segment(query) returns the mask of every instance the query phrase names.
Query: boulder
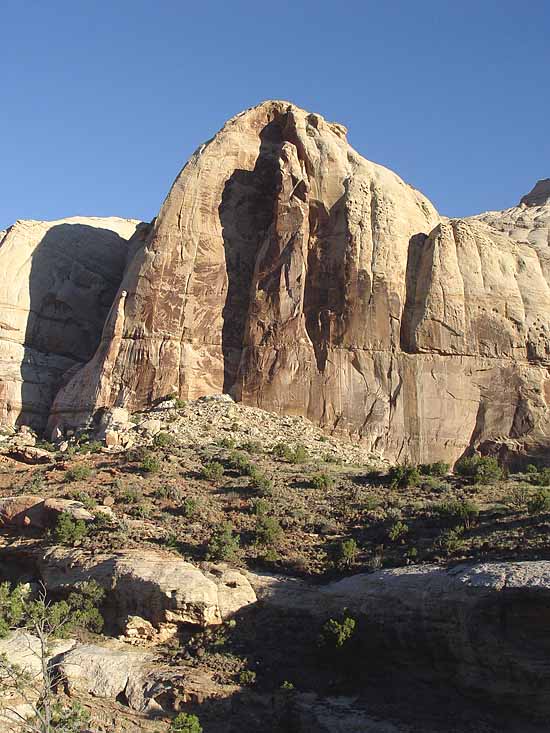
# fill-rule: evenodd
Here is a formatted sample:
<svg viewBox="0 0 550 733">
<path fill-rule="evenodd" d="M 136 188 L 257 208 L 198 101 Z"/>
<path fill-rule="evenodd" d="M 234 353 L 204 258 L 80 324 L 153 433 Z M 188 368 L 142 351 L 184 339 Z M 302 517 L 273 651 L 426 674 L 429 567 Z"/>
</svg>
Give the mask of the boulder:
<svg viewBox="0 0 550 733">
<path fill-rule="evenodd" d="M 15 459 L 31 465 L 40 464 L 45 464 L 50 463 L 55 460 L 54 454 L 48 451 L 31 446 L 27 446 L 23 447 L 15 447 L 10 450 L 8 454 L 11 457 Z"/>
<path fill-rule="evenodd" d="M 72 587 L 77 582 L 93 579 L 109 591 L 109 600 L 115 607 L 120 618 L 136 615 L 149 621 L 158 627 L 163 624 L 190 624 L 204 626 L 219 624 L 229 615 L 245 605 L 255 601 L 255 595 L 248 580 L 243 575 L 239 581 L 232 575 L 223 574 L 214 578 L 186 561 L 171 555 L 150 550 L 127 550 L 110 554 L 89 552 L 56 547 L 45 551 L 39 562 L 41 577 L 49 591 Z"/>
<path fill-rule="evenodd" d="M 27 527 L 44 528 L 46 524 L 43 502 L 43 497 L 31 495 L 21 495 L 17 496 L 0 498 L 0 527 L 13 527 L 22 528 Z"/>
<path fill-rule="evenodd" d="M 246 404 L 281 413 L 304 416 L 328 430 L 337 431 L 394 460 L 454 462 L 463 452 L 513 437 L 518 453 L 532 455 L 550 448 L 550 259 L 545 251 L 546 183 L 539 184 L 510 217 L 521 223 L 523 214 L 536 223 L 527 241 L 478 218 L 443 221 L 429 201 L 391 171 L 363 159 L 347 142 L 345 128 L 283 101 L 267 101 L 235 117 L 195 153 L 176 180 L 147 239 L 135 251 L 93 357 L 56 395 L 51 421 L 92 414 L 99 407 L 123 406 L 131 410 L 143 409 L 169 393 L 185 399 L 227 393 Z"/>
<path fill-rule="evenodd" d="M 143 694 L 136 695 L 137 690 L 141 690 L 150 664 L 155 656 L 133 648 L 114 640 L 110 640 L 101 646 L 93 644 L 80 644 L 55 658 L 56 672 L 70 696 L 89 695 L 94 697 L 114 700 L 122 696 L 131 708 L 139 710 L 143 703 Z"/>
<path fill-rule="evenodd" d="M 44 499 L 43 497 L 30 495 L 17 496 L 0 498 L 0 526 L 23 528 L 43 528 L 55 526 L 57 519 L 61 513 L 68 513 L 76 520 L 90 522 L 95 518 L 84 506 L 81 502 L 69 499 L 55 498 Z"/>
</svg>

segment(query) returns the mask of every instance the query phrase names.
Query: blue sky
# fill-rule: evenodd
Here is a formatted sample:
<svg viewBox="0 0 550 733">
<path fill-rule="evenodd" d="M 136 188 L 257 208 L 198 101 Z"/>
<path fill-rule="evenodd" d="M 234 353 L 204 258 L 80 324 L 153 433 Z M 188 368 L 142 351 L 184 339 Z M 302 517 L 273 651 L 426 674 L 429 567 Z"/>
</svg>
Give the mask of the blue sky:
<svg viewBox="0 0 550 733">
<path fill-rule="evenodd" d="M 2 98 L 0 121 L 0 229 L 19 218 L 51 219 L 73 215 L 117 215 L 149 220 L 156 214 L 170 184 L 192 151 L 238 111 L 269 98 L 286 99 L 348 126 L 350 143 L 365 157 L 388 166 L 426 194 L 443 214 L 458 216 L 514 205 L 538 178 L 550 177 L 550 1 L 449 0 L 314 2 L 188 2 L 172 0 L 3 0 L 0 6 L 0 87 Z"/>
</svg>

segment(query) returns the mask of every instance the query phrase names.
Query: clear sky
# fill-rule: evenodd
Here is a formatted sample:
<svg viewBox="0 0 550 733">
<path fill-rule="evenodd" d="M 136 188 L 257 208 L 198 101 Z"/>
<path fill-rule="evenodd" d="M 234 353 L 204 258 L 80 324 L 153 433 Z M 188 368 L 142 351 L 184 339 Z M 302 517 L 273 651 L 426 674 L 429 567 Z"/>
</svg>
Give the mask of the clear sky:
<svg viewBox="0 0 550 733">
<path fill-rule="evenodd" d="M 348 127 L 350 143 L 367 158 L 386 165 L 425 193 L 443 214 L 458 216 L 514 205 L 538 178 L 550 177 L 550 0 L 512 0 L 358 0 L 190 2 L 183 0 L 2 0 L 0 7 L 0 229 L 20 218 L 51 219 L 74 215 L 115 215 L 149 220 L 155 215 L 172 181 L 192 151 L 238 112 L 268 98 L 286 99 Z"/>
</svg>

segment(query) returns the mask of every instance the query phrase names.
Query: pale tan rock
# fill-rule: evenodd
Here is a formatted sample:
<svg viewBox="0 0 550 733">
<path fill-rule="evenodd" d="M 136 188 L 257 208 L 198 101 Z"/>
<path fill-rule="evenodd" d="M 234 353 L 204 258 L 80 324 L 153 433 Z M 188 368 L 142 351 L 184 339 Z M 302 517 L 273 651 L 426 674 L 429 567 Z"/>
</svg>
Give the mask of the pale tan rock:
<svg viewBox="0 0 550 733">
<path fill-rule="evenodd" d="M 11 457 L 28 464 L 44 464 L 51 463 L 55 458 L 54 454 L 48 451 L 31 446 L 25 446 L 21 447 L 15 447 L 10 450 L 8 454 Z"/>
<path fill-rule="evenodd" d="M 142 408 L 171 393 L 187 399 L 227 392 L 244 403 L 284 414 L 303 415 L 328 430 L 345 434 L 393 460 L 455 460 L 468 448 L 514 442 L 514 451 L 532 454 L 546 450 L 550 442 L 548 366 L 550 362 L 550 260 L 547 254 L 546 184 L 537 187 L 510 216 L 514 230 L 496 229 L 495 217 L 442 221 L 428 200 L 390 171 L 361 157 L 348 145 L 343 128 L 285 102 L 269 101 L 234 117 L 211 141 L 199 148 L 177 178 L 146 241 L 137 249 L 110 313 L 97 353 L 56 396 L 51 422 L 81 418 L 102 407 Z M 523 227 L 531 233 L 524 242 L 517 232 Z"/>
<path fill-rule="evenodd" d="M 39 429 L 45 424 L 53 397 L 66 370 L 88 361 L 97 346 L 105 318 L 120 283 L 128 251 L 128 240 L 136 229 L 137 221 L 115 218 L 74 217 L 51 222 L 19 221 L 0 235 L 0 422 L 14 424 L 17 418 Z"/>
<path fill-rule="evenodd" d="M 162 624 L 191 624 L 203 626 L 221 624 L 225 612 L 232 612 L 255 601 L 255 593 L 242 591 L 244 586 L 251 587 L 246 578 L 232 586 L 225 583 L 219 591 L 218 582 L 194 566 L 180 558 L 150 550 L 126 550 L 111 554 L 94 553 L 57 547 L 46 550 L 39 562 L 42 578 L 48 590 L 53 591 L 69 587 L 83 580 L 94 579 L 107 590 L 121 617 L 138 615 L 158 627 Z"/>
</svg>

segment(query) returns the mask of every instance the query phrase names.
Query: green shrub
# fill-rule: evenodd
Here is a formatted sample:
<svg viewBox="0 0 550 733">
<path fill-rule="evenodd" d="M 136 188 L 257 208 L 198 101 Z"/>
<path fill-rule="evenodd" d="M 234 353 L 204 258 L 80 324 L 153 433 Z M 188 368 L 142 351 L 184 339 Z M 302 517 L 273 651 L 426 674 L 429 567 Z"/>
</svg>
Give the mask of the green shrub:
<svg viewBox="0 0 550 733">
<path fill-rule="evenodd" d="M 236 471 L 240 475 L 250 475 L 254 471 L 254 467 L 246 455 L 236 451 L 231 453 L 227 460 L 228 465 L 231 469 Z"/>
<path fill-rule="evenodd" d="M 88 535 L 88 528 L 85 522 L 81 520 L 76 520 L 67 512 L 62 512 L 58 518 L 53 533 L 54 538 L 56 543 L 67 546 L 73 546 Z"/>
<path fill-rule="evenodd" d="M 76 451 L 81 454 L 95 454 L 100 453 L 103 447 L 101 442 L 97 441 L 82 442 L 81 440 Z"/>
<path fill-rule="evenodd" d="M 150 517 L 152 512 L 152 508 L 149 502 L 142 501 L 134 504 L 128 509 L 128 514 L 133 517 L 140 519 L 144 519 Z"/>
<path fill-rule="evenodd" d="M 531 481 L 534 485 L 541 486 L 550 486 L 550 468 L 546 467 L 537 471 L 537 472 L 531 475 Z"/>
<path fill-rule="evenodd" d="M 538 467 L 534 464 L 528 464 L 526 468 L 526 473 L 529 474 L 537 474 L 538 472 Z"/>
<path fill-rule="evenodd" d="M 293 448 L 284 442 L 281 442 L 274 446 L 272 450 L 272 454 L 277 457 L 285 460 L 293 464 L 305 463 L 309 458 L 305 447 L 301 445 L 297 445 Z"/>
<path fill-rule="evenodd" d="M 528 503 L 527 507 L 529 514 L 535 514 L 546 513 L 550 511 L 550 492 L 546 489 L 539 489 Z"/>
<path fill-rule="evenodd" d="M 229 522 L 225 522 L 213 533 L 208 545 L 207 558 L 216 561 L 224 561 L 234 559 L 238 552 L 240 540 L 238 536 L 234 534 L 234 530 L 233 525 Z"/>
<path fill-rule="evenodd" d="M 440 461 L 438 461 L 433 463 L 420 465 L 419 468 L 420 473 L 424 476 L 440 477 L 444 477 L 449 473 L 450 465 L 447 463 Z"/>
<path fill-rule="evenodd" d="M 173 435 L 167 432 L 159 432 L 154 436 L 153 441 L 153 445 L 158 448 L 167 448 L 175 446 L 175 439 Z"/>
<path fill-rule="evenodd" d="M 468 478 L 474 483 L 486 484 L 502 479 L 503 472 L 496 458 L 489 456 L 481 456 L 475 455 L 470 457 L 465 457 L 459 460 L 455 465 L 454 469 L 455 473 L 463 477 Z"/>
<path fill-rule="evenodd" d="M 400 520 L 394 522 L 388 531 L 388 537 L 392 542 L 396 542 L 400 540 L 408 533 L 409 529 L 405 523 Z"/>
<path fill-rule="evenodd" d="M 131 504 L 136 504 L 143 500 L 143 495 L 142 490 L 136 487 L 130 486 L 124 489 L 121 497 L 124 503 Z"/>
<path fill-rule="evenodd" d="M 320 645 L 326 649 L 333 651 L 341 650 L 351 641 L 355 634 L 357 624 L 355 619 L 351 616 L 345 613 L 341 620 L 330 618 L 322 627 L 319 639 Z"/>
<path fill-rule="evenodd" d="M 9 633 L 11 628 L 18 626 L 25 614 L 25 605 L 26 599 L 29 593 L 29 588 L 22 585 L 17 585 L 12 591 L 9 582 L 4 582 L 0 584 L 0 638 L 5 638 Z"/>
<path fill-rule="evenodd" d="M 251 488 L 255 490 L 259 496 L 271 496 L 273 493 L 273 483 L 267 476 L 256 470 L 251 473 Z"/>
<path fill-rule="evenodd" d="M 198 514 L 200 506 L 198 499 L 190 497 L 184 498 L 181 508 L 181 514 L 185 517 L 189 519 L 193 518 Z"/>
<path fill-rule="evenodd" d="M 454 526 L 461 525 L 465 528 L 471 527 L 479 514 L 479 509 L 475 503 L 467 499 L 449 499 L 433 505 L 432 512 L 440 517 L 441 520 Z"/>
<path fill-rule="evenodd" d="M 156 456 L 151 453 L 146 453 L 143 457 L 140 464 L 140 468 L 143 472 L 148 473 L 158 473 L 161 468 L 161 462 Z"/>
<path fill-rule="evenodd" d="M 102 630 L 104 622 L 98 607 L 104 598 L 105 592 L 96 581 L 87 581 L 76 584 L 66 599 L 53 603 L 46 602 L 45 598 L 31 599 L 28 586 L 18 585 L 12 590 L 8 582 L 0 584 L 0 638 L 7 636 L 11 629 L 26 625 L 32 626 L 37 623 L 44 633 L 50 633 L 49 629 L 55 629 L 55 636 L 66 636 L 78 628 L 86 629 L 98 633 Z"/>
<path fill-rule="evenodd" d="M 355 563 L 359 548 L 355 539 L 351 538 L 340 542 L 337 551 L 336 563 L 338 567 L 345 569 L 351 568 Z"/>
<path fill-rule="evenodd" d="M 448 553 L 452 553 L 460 549 L 464 543 L 463 537 L 464 527 L 454 527 L 443 531 L 438 540 L 438 546 L 446 552 Z"/>
<path fill-rule="evenodd" d="M 243 686 L 251 686 L 255 683 L 256 679 L 256 672 L 249 670 L 242 670 L 239 675 L 239 684 Z"/>
<path fill-rule="evenodd" d="M 263 445 L 259 442 L 250 440 L 245 442 L 241 445 L 241 449 L 251 454 L 259 454 L 263 452 Z"/>
<path fill-rule="evenodd" d="M 91 510 L 97 506 L 97 501 L 85 491 L 74 491 L 72 494 L 72 498 L 84 505 L 88 510 Z"/>
<path fill-rule="evenodd" d="M 401 488 L 414 487 L 418 485 L 420 481 L 420 475 L 417 467 L 406 464 L 392 466 L 388 473 L 391 488 Z"/>
<path fill-rule="evenodd" d="M 221 480 L 224 474 L 224 468 L 222 464 L 216 461 L 212 461 L 204 464 L 201 469 L 201 478 L 205 479 L 210 481 L 217 482 Z"/>
<path fill-rule="evenodd" d="M 66 471 L 65 476 L 65 481 L 69 482 L 78 481 L 82 481 L 88 479 L 91 475 L 91 469 L 87 466 L 79 464 Z"/>
<path fill-rule="evenodd" d="M 261 545 L 266 546 L 273 546 L 279 543 L 283 535 L 283 531 L 277 519 L 274 517 L 263 514 L 257 516 L 255 531 L 256 531 L 256 542 Z"/>
<path fill-rule="evenodd" d="M 253 513 L 257 516 L 263 516 L 269 514 L 272 508 L 269 502 L 262 498 L 252 500 L 251 506 Z"/>
<path fill-rule="evenodd" d="M 202 733 L 203 729 L 200 724 L 199 718 L 192 714 L 184 713 L 180 713 L 171 721 L 170 733 Z"/>
<path fill-rule="evenodd" d="M 310 481 L 312 488 L 319 490 L 328 490 L 332 488 L 334 484 L 334 480 L 332 475 L 322 472 L 316 474 L 312 477 Z"/>
<path fill-rule="evenodd" d="M 512 487 L 510 493 L 505 500 L 505 504 L 517 512 L 521 512 L 528 508 L 528 506 L 530 499 L 530 489 L 528 485 L 524 484 L 519 484 Z"/>
</svg>

